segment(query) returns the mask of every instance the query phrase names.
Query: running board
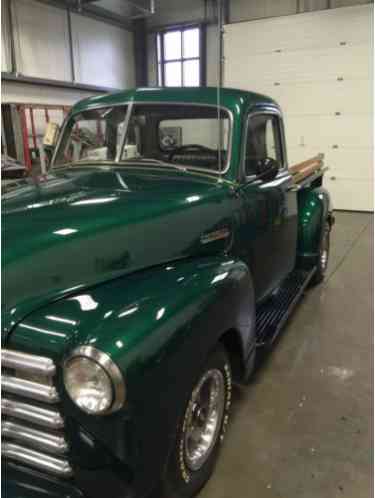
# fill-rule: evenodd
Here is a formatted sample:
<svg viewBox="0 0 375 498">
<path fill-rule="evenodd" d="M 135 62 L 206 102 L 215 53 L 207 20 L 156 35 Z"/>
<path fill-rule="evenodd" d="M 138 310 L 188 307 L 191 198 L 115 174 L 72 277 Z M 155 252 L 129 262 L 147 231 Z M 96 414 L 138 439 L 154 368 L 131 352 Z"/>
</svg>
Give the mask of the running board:
<svg viewBox="0 0 375 498">
<path fill-rule="evenodd" d="M 289 317 L 315 272 L 315 266 L 311 271 L 299 270 L 294 270 L 285 280 L 279 289 L 257 309 L 256 318 L 256 343 L 257 347 L 271 345 L 279 334 Z"/>
</svg>

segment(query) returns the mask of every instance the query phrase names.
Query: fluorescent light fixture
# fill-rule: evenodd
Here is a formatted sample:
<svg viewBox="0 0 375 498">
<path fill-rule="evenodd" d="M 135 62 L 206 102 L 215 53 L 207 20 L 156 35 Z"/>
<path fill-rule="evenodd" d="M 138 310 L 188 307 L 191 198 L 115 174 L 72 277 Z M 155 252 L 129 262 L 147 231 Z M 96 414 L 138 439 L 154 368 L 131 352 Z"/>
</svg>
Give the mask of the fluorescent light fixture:
<svg viewBox="0 0 375 498">
<path fill-rule="evenodd" d="M 70 228 L 65 228 L 52 232 L 55 234 L 64 236 L 69 235 L 70 235 L 77 232 L 79 230 Z"/>
<path fill-rule="evenodd" d="M 193 195 L 188 197 L 187 196 L 186 201 L 190 203 L 199 201 L 200 200 L 200 196 L 198 195 Z"/>
<path fill-rule="evenodd" d="M 117 197 L 105 197 L 101 198 L 95 198 L 82 200 L 71 203 L 71 206 L 86 205 L 92 205 L 108 203 L 117 200 Z"/>
<path fill-rule="evenodd" d="M 219 274 L 214 277 L 211 283 L 213 284 L 215 283 L 223 280 L 228 276 L 228 272 L 224 272 L 224 273 Z"/>
<path fill-rule="evenodd" d="M 46 318 L 50 320 L 52 320 L 58 322 L 64 323 L 72 325 L 76 325 L 77 323 L 76 321 L 61 317 L 52 315 L 47 315 Z"/>
<path fill-rule="evenodd" d="M 128 315 L 132 314 L 138 310 L 139 308 L 138 306 L 134 306 L 132 307 L 127 309 L 118 315 L 119 318 L 121 318 Z"/>
<path fill-rule="evenodd" d="M 160 309 L 159 309 L 156 316 L 156 320 L 160 320 L 163 316 L 165 313 L 165 307 L 164 307 Z"/>
<path fill-rule="evenodd" d="M 37 327 L 22 323 L 20 323 L 20 327 L 43 333 L 49 335 L 66 338 L 66 334 L 58 332 L 45 329 Z"/>
<path fill-rule="evenodd" d="M 79 304 L 81 308 L 82 311 L 90 311 L 95 309 L 98 307 L 98 303 L 89 295 L 88 294 L 84 294 L 82 295 L 70 298 L 70 300 L 76 300 Z"/>
</svg>

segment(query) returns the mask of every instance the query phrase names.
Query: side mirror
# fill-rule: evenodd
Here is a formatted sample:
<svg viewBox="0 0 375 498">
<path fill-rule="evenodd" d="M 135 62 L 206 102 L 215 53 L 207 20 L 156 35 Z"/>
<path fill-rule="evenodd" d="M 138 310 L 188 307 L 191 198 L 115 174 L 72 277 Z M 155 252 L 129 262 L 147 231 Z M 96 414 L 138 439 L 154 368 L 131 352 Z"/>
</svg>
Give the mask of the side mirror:
<svg viewBox="0 0 375 498">
<path fill-rule="evenodd" d="M 279 162 L 272 158 L 266 158 L 257 160 L 256 171 L 257 177 L 262 180 L 266 182 L 272 181 L 277 175 L 281 166 Z"/>
</svg>

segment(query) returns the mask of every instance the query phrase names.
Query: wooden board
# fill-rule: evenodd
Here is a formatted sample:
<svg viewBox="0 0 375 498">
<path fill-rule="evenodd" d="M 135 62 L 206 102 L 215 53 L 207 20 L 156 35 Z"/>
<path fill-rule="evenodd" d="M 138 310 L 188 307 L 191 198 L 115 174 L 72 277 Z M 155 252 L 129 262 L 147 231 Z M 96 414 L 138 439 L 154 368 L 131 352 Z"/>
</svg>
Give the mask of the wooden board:
<svg viewBox="0 0 375 498">
<path fill-rule="evenodd" d="M 319 154 L 312 158 L 302 162 L 289 167 L 289 171 L 293 176 L 293 180 L 295 184 L 299 183 L 306 178 L 314 174 L 318 171 L 323 169 L 323 164 L 324 154 Z"/>
</svg>

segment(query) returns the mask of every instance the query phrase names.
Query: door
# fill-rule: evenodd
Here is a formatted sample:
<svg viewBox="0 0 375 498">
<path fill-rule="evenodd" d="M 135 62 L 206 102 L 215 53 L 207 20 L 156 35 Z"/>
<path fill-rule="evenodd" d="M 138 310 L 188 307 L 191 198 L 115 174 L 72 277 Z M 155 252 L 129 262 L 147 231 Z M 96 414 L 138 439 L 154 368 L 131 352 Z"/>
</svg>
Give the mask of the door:
<svg viewBox="0 0 375 498">
<path fill-rule="evenodd" d="M 331 5 L 368 4 L 336 8 L 231 24 L 225 27 L 224 43 L 225 61 L 225 86 L 258 92 L 270 96 L 279 103 L 285 114 L 289 164 L 300 162 L 323 152 L 329 169 L 323 180 L 324 185 L 331 193 L 334 209 L 372 211 L 374 203 L 373 134 L 373 23 L 374 9 L 373 2 L 335 1 Z M 329 2 L 305 1 L 299 5 L 325 4 Z M 276 4 L 290 4 L 293 2 L 272 2 Z M 268 2 L 255 2 L 260 6 Z M 242 2 L 245 6 L 251 2 Z"/>
<path fill-rule="evenodd" d="M 297 195 L 292 185 L 292 180 L 287 168 L 284 134 L 281 117 L 276 109 L 260 111 L 248 115 L 245 135 L 245 144 L 242 165 L 242 180 L 243 186 L 241 190 L 244 208 L 242 232 L 243 242 L 243 252 L 252 272 L 257 302 L 269 295 L 293 269 L 295 265 L 297 238 Z M 271 181 L 263 180 L 257 173 L 257 162 L 270 157 L 279 163 L 279 171 L 276 177 Z"/>
</svg>

